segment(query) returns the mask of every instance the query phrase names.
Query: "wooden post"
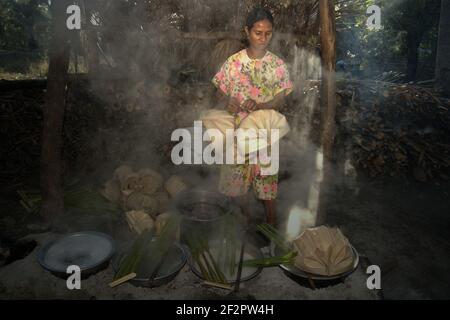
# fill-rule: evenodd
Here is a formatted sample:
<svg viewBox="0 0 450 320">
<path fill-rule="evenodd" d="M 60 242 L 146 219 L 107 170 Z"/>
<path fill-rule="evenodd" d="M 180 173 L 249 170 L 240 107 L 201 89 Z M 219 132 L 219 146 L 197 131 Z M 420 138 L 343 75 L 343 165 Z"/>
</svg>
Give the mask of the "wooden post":
<svg viewBox="0 0 450 320">
<path fill-rule="evenodd" d="M 320 19 L 321 33 L 320 31 L 321 41 L 321 52 L 323 68 L 322 93 L 321 95 L 322 103 L 322 135 L 321 139 L 324 155 L 327 160 L 332 160 L 335 131 L 336 94 L 335 70 L 336 68 L 336 50 L 334 4 L 334 0 L 319 0 Z"/>
<path fill-rule="evenodd" d="M 41 185 L 42 201 L 41 214 L 47 221 L 51 221 L 57 214 L 62 214 L 64 210 L 62 182 L 62 134 L 65 104 L 65 95 L 66 91 L 68 67 L 70 58 L 70 52 L 67 39 L 66 15 L 66 11 L 69 1 L 63 0 L 59 1 L 52 1 L 51 7 L 52 17 L 52 37 L 49 55 L 49 67 L 47 79 L 47 89 L 45 101 L 45 105 L 43 109 L 43 124 L 41 158 Z"/>
<path fill-rule="evenodd" d="M 322 123 L 321 144 L 324 157 L 323 164 L 323 178 L 316 223 L 319 225 L 324 223 L 326 219 L 326 193 L 331 177 L 331 168 L 333 156 L 333 150 L 335 134 L 336 93 L 335 68 L 336 70 L 336 29 L 335 25 L 334 0 L 319 0 L 320 30 L 321 44 L 322 68 L 323 72 L 321 92 L 322 116 Z"/>
<path fill-rule="evenodd" d="M 448 57 L 448 53 L 450 50 L 450 1 L 442 1 L 441 6 L 439 26 L 438 43 L 437 47 L 436 70 L 435 72 L 436 76 L 436 88 L 442 90 L 443 94 L 450 97 L 450 60 Z"/>
<path fill-rule="evenodd" d="M 86 30 L 86 54 L 87 58 L 88 70 L 89 74 L 95 76 L 97 75 L 100 62 L 97 45 L 97 36 L 96 32 L 93 27 L 88 27 L 88 30 Z"/>
</svg>

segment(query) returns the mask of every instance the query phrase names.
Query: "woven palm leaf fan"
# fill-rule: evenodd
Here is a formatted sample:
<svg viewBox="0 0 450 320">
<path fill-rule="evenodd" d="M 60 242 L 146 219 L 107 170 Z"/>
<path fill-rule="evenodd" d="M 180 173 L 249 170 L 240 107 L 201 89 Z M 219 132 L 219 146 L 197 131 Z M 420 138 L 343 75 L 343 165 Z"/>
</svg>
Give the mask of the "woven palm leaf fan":
<svg viewBox="0 0 450 320">
<path fill-rule="evenodd" d="M 214 129 L 219 130 L 222 136 L 216 138 L 212 136 L 211 137 L 207 131 L 206 138 L 211 142 L 211 146 L 217 153 L 221 158 L 226 150 L 226 132 L 228 129 L 235 130 L 235 120 L 234 116 L 227 111 L 223 110 L 211 109 L 202 112 L 200 116 L 200 120 L 202 121 L 204 127 L 209 130 Z M 233 151 L 236 159 L 237 152 L 235 152 L 236 148 Z"/>
<path fill-rule="evenodd" d="M 256 151 L 264 149 L 276 142 L 286 135 L 290 130 L 289 125 L 284 115 L 274 110 L 259 110 L 251 113 L 243 120 L 238 128 L 234 128 L 234 117 L 228 111 L 212 109 L 202 113 L 200 118 L 207 129 L 218 129 L 225 137 L 227 129 L 243 129 L 242 134 L 238 140 L 239 153 L 247 155 Z M 278 135 L 271 136 L 271 129 L 278 129 Z M 259 129 L 265 129 L 265 131 Z"/>
<path fill-rule="evenodd" d="M 313 274 L 327 276 L 332 276 L 344 273 L 353 269 L 354 257 L 352 248 L 348 240 L 338 228 L 331 228 L 324 226 L 319 227 L 306 229 L 302 234 L 293 241 L 294 246 L 298 252 L 295 262 L 296 267 L 306 272 Z"/>
<path fill-rule="evenodd" d="M 218 129 L 225 136 L 227 129 L 235 130 L 234 123 L 235 123 L 234 116 L 228 112 L 224 110 L 211 109 L 201 112 L 200 119 L 203 123 L 206 129 Z"/>
<path fill-rule="evenodd" d="M 248 154 L 268 147 L 282 138 L 291 130 L 285 116 L 275 110 L 269 109 L 267 110 L 259 110 L 251 113 L 240 124 L 239 128 L 244 130 L 245 133 L 253 132 L 243 139 L 238 139 L 238 146 L 240 149 L 241 154 Z M 272 135 L 271 130 L 278 130 L 278 135 Z"/>
</svg>

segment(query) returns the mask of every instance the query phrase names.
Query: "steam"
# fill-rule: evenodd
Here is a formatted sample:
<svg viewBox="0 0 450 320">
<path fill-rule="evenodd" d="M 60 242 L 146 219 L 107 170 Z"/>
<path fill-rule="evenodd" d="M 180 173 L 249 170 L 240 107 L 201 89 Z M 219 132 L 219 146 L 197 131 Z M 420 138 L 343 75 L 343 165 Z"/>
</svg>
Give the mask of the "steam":
<svg viewBox="0 0 450 320">
<path fill-rule="evenodd" d="M 167 174 L 180 174 L 193 187 L 217 192 L 219 166 L 195 165 L 174 166 L 170 161 L 170 149 L 165 156 L 158 147 L 162 145 L 171 146 L 170 137 L 174 129 L 192 127 L 194 120 L 198 120 L 201 111 L 214 107 L 211 97 L 213 93 L 209 78 L 205 73 L 214 41 L 185 38 L 174 27 L 184 24 L 190 32 L 210 31 L 209 17 L 223 21 L 222 30 L 240 30 L 243 24 L 245 9 L 234 13 L 235 8 L 225 1 L 208 2 L 208 7 L 197 6 L 190 1 L 181 1 L 181 9 L 187 16 L 174 15 L 173 8 L 163 6 L 150 15 L 143 7 L 137 6 L 128 10 L 118 10 L 127 14 L 114 14 L 113 21 L 103 19 L 103 25 L 110 24 L 109 29 L 117 32 L 104 35 L 100 42 L 106 57 L 101 58 L 105 67 L 100 74 L 106 81 L 92 80 L 92 88 L 104 102 L 117 108 L 116 112 L 130 119 L 125 125 L 121 124 L 107 132 L 106 144 L 116 141 L 123 150 L 112 154 L 110 161 L 117 165 L 130 164 L 134 167 L 148 167 Z M 283 139 L 280 146 L 280 170 L 288 173 L 289 178 L 280 182 L 277 204 L 278 220 L 282 222 L 283 229 L 291 240 L 307 227 L 315 225 L 316 221 L 321 182 L 323 177 L 323 154 L 311 137 L 316 115 L 320 112 L 318 96 L 318 80 L 321 76 L 321 59 L 314 50 L 297 46 L 293 38 L 282 46 L 275 36 L 272 50 L 279 55 L 283 48 L 289 49 L 283 57 L 288 65 L 294 85 L 294 92 L 291 98 L 291 109 L 286 113 L 292 130 L 288 137 Z M 254 201 L 251 210 L 262 212 L 262 204 Z M 118 3 L 108 5 L 108 12 L 117 12 Z M 181 75 L 185 75 L 188 80 L 180 79 Z"/>
</svg>

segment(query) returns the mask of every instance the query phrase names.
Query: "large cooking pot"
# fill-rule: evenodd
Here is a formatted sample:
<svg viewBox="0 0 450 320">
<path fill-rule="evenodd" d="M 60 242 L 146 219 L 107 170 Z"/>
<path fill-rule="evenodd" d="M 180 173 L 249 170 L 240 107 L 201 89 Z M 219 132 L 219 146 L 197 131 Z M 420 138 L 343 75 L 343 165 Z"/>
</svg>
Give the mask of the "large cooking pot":
<svg viewBox="0 0 450 320">
<path fill-rule="evenodd" d="M 186 243 L 186 235 L 192 232 L 200 232 L 209 239 L 213 239 L 217 233 L 221 220 L 228 214 L 239 214 L 239 208 L 235 205 L 225 196 L 219 193 L 202 190 L 196 190 L 187 190 L 180 193 L 176 196 L 172 204 L 172 209 L 182 215 L 183 217 L 180 230 L 180 236 L 181 242 Z"/>
</svg>

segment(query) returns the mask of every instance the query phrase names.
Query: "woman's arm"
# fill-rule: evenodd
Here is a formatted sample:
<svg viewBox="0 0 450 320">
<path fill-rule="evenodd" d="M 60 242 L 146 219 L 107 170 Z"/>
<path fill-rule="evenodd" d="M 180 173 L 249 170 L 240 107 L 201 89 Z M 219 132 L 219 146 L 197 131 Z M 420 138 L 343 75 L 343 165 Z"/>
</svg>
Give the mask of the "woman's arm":
<svg viewBox="0 0 450 320">
<path fill-rule="evenodd" d="M 269 109 L 273 109 L 278 111 L 284 105 L 285 97 L 285 91 L 281 91 L 283 92 L 278 93 L 273 99 L 267 102 L 263 103 L 257 104 L 257 110 Z"/>
<path fill-rule="evenodd" d="M 216 92 L 217 105 L 216 103 L 217 108 L 221 109 L 225 109 L 230 112 L 233 113 L 237 113 L 241 108 L 239 102 L 236 98 L 230 97 L 229 97 L 223 93 L 219 88 Z"/>
<path fill-rule="evenodd" d="M 218 109 L 224 109 L 227 107 L 229 98 L 220 90 L 218 88 L 216 91 L 216 105 Z"/>
</svg>

